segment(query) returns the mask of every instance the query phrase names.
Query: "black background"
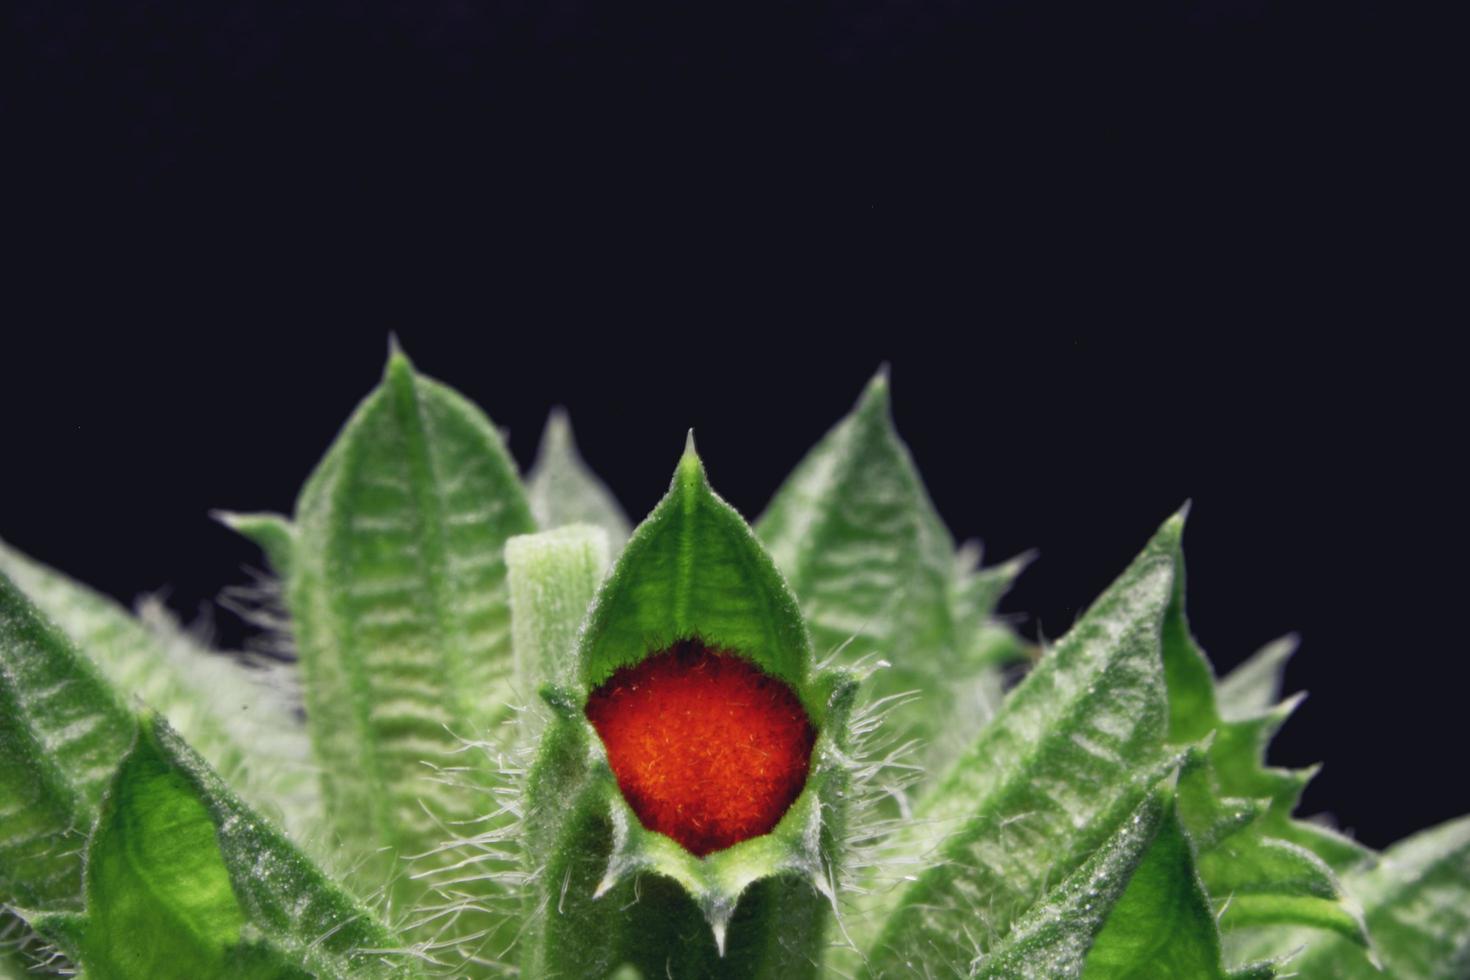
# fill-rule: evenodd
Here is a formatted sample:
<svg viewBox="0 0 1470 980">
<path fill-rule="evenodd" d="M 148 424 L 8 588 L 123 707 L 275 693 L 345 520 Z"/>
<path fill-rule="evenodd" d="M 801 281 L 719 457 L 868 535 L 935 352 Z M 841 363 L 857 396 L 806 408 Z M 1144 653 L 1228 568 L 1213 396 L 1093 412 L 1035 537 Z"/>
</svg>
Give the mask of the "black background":
<svg viewBox="0 0 1470 980">
<path fill-rule="evenodd" d="M 1222 670 L 1287 630 L 1304 636 L 1287 681 L 1312 695 L 1275 744 L 1281 764 L 1325 763 L 1304 810 L 1329 810 L 1374 846 L 1470 809 L 1464 778 L 1461 374 L 1447 344 L 1419 337 L 1457 322 L 1441 294 L 1452 268 L 1451 119 L 1433 106 L 1449 75 L 1438 28 L 1372 2 L 901 0 L 722 3 L 585 0 L 385 3 L 143 0 L 62 5 L 20 0 L 1 15 L 18 50 L 4 60 L 8 240 L 0 356 L 0 537 L 122 599 L 166 586 L 174 608 L 191 617 L 258 556 L 205 516 L 209 508 L 290 510 L 298 486 L 380 370 L 392 330 L 423 370 L 460 388 L 510 431 L 513 453 L 528 465 L 548 406 L 569 405 L 584 454 L 637 518 L 658 498 L 692 424 L 716 487 L 750 518 L 882 361 L 892 362 L 897 421 L 956 537 L 982 537 L 993 560 L 1035 547 L 1042 555 L 1004 605 L 1028 635 L 1058 636 L 1169 514 L 1188 497 L 1191 609 L 1195 630 Z M 223 639 L 239 639 L 241 624 L 217 613 Z"/>
</svg>

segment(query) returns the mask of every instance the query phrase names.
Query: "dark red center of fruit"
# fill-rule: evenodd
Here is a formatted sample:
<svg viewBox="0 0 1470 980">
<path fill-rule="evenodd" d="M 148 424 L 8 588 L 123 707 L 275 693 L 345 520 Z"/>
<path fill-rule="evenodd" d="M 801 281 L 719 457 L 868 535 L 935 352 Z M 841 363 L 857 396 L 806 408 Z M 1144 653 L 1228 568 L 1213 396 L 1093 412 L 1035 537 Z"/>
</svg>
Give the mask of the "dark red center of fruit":
<svg viewBox="0 0 1470 980">
<path fill-rule="evenodd" d="M 698 641 L 684 641 L 631 667 L 619 669 L 589 697 L 585 713 L 602 740 L 624 796 L 645 827 L 671 837 L 695 855 L 702 856 L 772 830 L 804 787 L 816 732 L 792 688 L 738 656 L 710 650 Z"/>
</svg>

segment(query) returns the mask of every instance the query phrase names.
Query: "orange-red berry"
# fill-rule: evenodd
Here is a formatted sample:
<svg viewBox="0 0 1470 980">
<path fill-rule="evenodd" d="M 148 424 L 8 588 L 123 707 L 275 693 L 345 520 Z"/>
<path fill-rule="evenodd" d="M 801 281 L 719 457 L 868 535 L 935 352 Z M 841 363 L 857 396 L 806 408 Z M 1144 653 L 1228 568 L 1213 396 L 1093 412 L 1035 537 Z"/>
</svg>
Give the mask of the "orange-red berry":
<svg viewBox="0 0 1470 980">
<path fill-rule="evenodd" d="M 692 853 L 702 856 L 772 830 L 804 787 L 816 732 L 792 688 L 739 656 L 708 649 L 692 639 L 616 672 L 589 697 L 585 713 L 601 737 L 624 796 L 645 827 L 672 837 Z"/>
</svg>

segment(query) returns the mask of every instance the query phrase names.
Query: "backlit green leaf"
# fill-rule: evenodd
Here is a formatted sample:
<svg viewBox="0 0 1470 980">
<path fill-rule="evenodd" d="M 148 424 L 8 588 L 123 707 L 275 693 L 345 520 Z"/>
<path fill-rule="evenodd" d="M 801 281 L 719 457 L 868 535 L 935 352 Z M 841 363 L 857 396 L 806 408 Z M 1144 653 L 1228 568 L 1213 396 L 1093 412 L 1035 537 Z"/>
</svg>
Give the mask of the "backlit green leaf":
<svg viewBox="0 0 1470 980">
<path fill-rule="evenodd" d="M 1221 959 L 1221 943 L 1214 915 L 1195 868 L 1192 851 L 1172 805 L 1168 807 L 1148 849 L 1087 955 L 1083 980 L 1179 980 L 1223 980 L 1227 977 L 1271 977 L 1275 972 L 1268 966 L 1257 966 L 1242 974 L 1227 974 Z"/>
<path fill-rule="evenodd" d="M 160 717 L 143 721 L 133 747 L 118 768 L 87 849 L 86 912 L 36 916 L 36 926 L 75 956 L 93 980 L 155 980 L 159 977 L 321 978 L 416 976 L 414 960 L 394 949 L 400 944 L 372 915 L 329 881 L 282 835 L 235 797 Z"/>
<path fill-rule="evenodd" d="M 320 805 L 306 734 L 278 678 L 264 669 L 249 668 L 230 655 L 208 650 L 177 627 L 159 603 L 145 603 L 141 620 L 117 603 L 0 543 L 0 573 L 8 575 L 45 616 L 58 625 L 81 651 L 98 666 L 116 690 L 125 692 L 162 713 L 253 805 L 283 820 L 300 839 L 316 830 Z"/>
</svg>

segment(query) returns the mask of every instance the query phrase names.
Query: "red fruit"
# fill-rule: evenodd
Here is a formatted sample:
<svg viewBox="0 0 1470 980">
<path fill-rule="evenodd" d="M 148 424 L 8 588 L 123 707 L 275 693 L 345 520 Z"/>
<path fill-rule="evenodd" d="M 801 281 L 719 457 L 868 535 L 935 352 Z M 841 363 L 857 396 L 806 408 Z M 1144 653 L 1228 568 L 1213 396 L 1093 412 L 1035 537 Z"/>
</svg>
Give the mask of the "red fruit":
<svg viewBox="0 0 1470 980">
<path fill-rule="evenodd" d="M 700 857 L 771 830 L 803 789 L 816 732 L 792 688 L 739 656 L 710 650 L 693 639 L 616 672 L 589 697 L 585 713 L 602 740 L 624 796 L 645 827 L 670 837 Z"/>
</svg>

